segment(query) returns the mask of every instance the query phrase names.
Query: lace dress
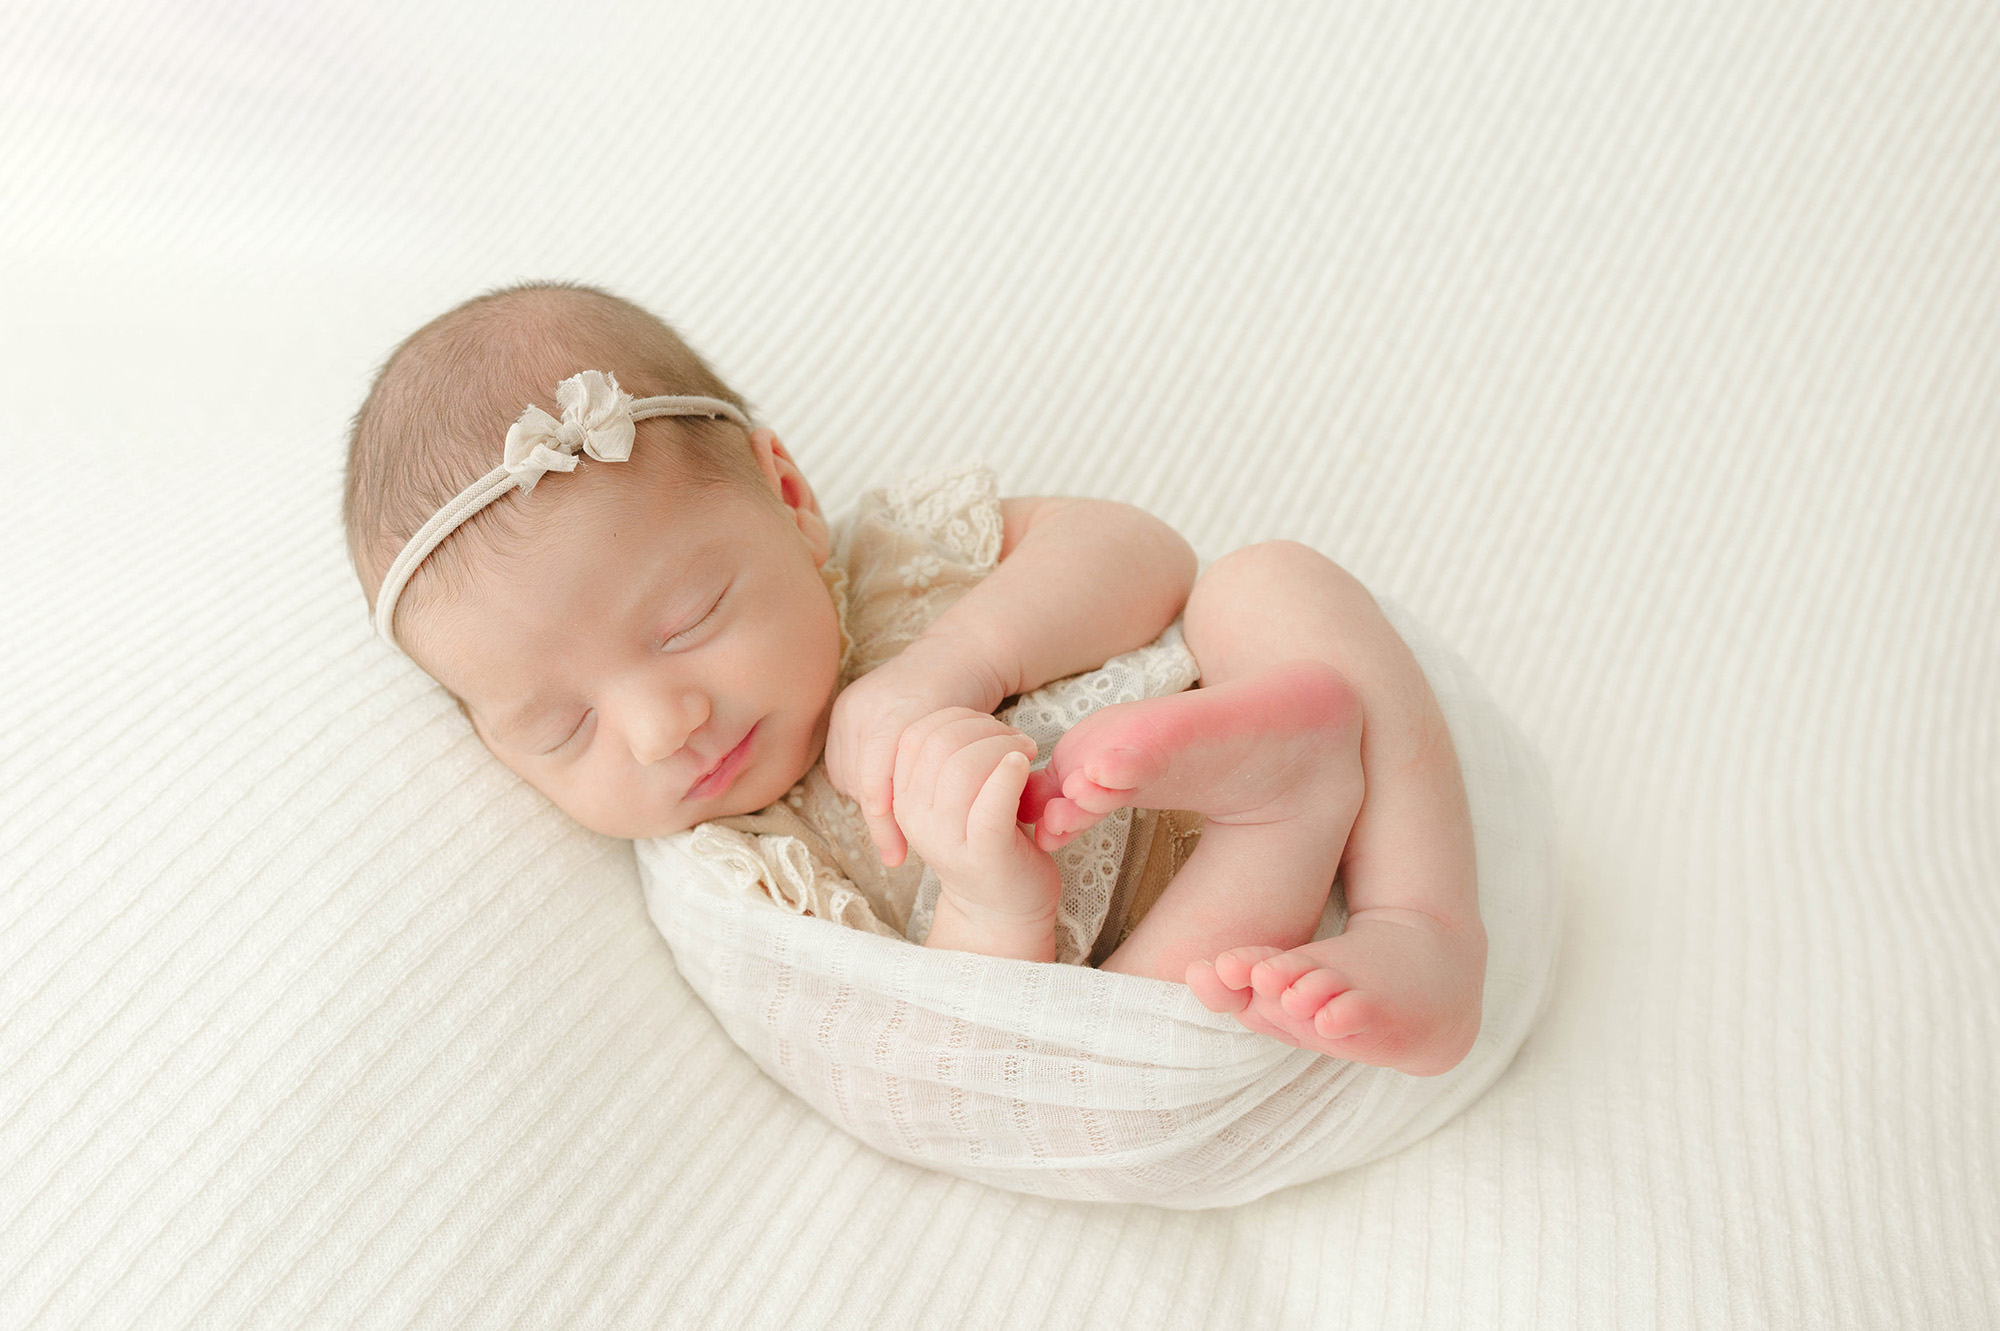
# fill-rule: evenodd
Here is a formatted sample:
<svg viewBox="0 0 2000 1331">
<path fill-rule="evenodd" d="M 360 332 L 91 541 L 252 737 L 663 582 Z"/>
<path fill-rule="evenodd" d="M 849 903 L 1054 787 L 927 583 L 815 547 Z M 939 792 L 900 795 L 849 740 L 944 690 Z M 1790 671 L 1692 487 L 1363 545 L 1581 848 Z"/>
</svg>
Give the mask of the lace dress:
<svg viewBox="0 0 2000 1331">
<path fill-rule="evenodd" d="M 840 615 L 842 633 L 841 687 L 897 654 L 997 565 L 1003 536 L 995 474 L 980 464 L 916 475 L 865 495 L 854 512 L 835 527 L 833 553 L 822 572 Z M 834 790 L 820 762 L 779 802 L 755 813 L 714 820 L 673 835 L 684 849 L 716 865 L 743 890 L 760 892 L 789 911 L 920 944 L 928 936 L 940 882 L 914 852 L 896 868 L 882 864 L 857 805 Z M 1200 817 L 1189 812 L 1120 810 L 1055 853 L 1064 886 L 1056 923 L 1056 960 L 1061 963 L 1092 966 L 1111 954 L 1183 863 L 1199 837 Z M 1045 766 L 1057 741 L 1075 722 L 1102 706 L 1180 691 L 1192 685 L 1198 672 L 1175 624 L 1154 642 L 1087 671 L 1008 700 L 996 714 L 1037 742 L 1036 769 Z"/>
</svg>

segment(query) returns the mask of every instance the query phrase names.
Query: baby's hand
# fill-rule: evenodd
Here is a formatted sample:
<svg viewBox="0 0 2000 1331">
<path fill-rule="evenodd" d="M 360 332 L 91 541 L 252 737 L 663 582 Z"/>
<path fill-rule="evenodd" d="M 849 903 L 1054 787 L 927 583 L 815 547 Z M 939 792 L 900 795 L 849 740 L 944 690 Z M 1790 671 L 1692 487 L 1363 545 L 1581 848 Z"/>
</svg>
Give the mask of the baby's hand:
<svg viewBox="0 0 2000 1331">
<path fill-rule="evenodd" d="M 849 686 L 834 700 L 824 758 L 828 776 L 834 787 L 858 802 L 884 864 L 894 866 L 903 863 L 908 847 L 893 811 L 900 742 L 911 724 L 949 707 L 987 712 L 1004 697 L 996 681 L 950 647 L 921 639 Z"/>
<path fill-rule="evenodd" d="M 896 752 L 893 813 L 913 846 L 945 884 L 982 899 L 973 904 L 1001 912 L 1019 909 L 1022 886 L 1032 886 L 1034 895 L 1045 895 L 1051 883 L 1060 891 L 1054 861 L 1018 828 L 1016 816 L 1035 746 L 1032 740 L 986 713 L 956 706 L 931 713 L 904 731 Z"/>
</svg>

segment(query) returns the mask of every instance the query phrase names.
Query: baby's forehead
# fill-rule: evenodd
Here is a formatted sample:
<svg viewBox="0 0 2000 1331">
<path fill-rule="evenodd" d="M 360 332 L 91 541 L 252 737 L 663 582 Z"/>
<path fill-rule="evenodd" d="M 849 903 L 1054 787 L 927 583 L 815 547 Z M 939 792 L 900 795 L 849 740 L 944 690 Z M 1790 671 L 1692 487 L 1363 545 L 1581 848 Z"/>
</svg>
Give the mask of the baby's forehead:
<svg viewBox="0 0 2000 1331">
<path fill-rule="evenodd" d="M 607 492 L 603 502 L 568 502 L 536 512 L 514 540 L 491 542 L 473 566 L 455 617 L 462 637 L 471 622 L 490 618 L 514 623 L 517 640 L 559 636 L 563 627 L 642 618 L 648 606 L 671 607 L 681 592 L 701 589 L 743 564 L 782 549 L 782 533 L 726 496 L 689 493 L 654 502 Z"/>
</svg>

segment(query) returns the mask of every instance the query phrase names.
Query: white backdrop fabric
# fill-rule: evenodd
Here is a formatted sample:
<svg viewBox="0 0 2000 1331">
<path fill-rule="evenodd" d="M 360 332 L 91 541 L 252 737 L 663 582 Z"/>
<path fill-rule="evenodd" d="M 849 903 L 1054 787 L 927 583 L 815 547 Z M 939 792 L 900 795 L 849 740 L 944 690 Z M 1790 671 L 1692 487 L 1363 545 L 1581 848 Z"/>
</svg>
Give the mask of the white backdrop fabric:
<svg viewBox="0 0 2000 1331">
<path fill-rule="evenodd" d="M 429 5 L 12 0 L 0 5 L 0 698 L 0 1326 L 1984 1327 L 2000 1319 L 2000 226 L 2000 12 L 1978 3 L 1008 4 Z M 831 508 L 917 465 L 984 456 L 1008 490 L 1126 498 L 1176 523 L 1205 556 L 1280 535 L 1322 548 L 1450 641 L 1548 759 L 1561 834 L 1566 934 L 1549 1012 L 1497 1087 L 1434 1134 L 1366 1168 L 1216 1212 L 1031 1199 L 885 1158 L 767 1080 L 696 1001 L 646 917 L 629 845 L 583 834 L 484 754 L 443 695 L 371 637 L 336 527 L 342 431 L 380 357 L 416 324 L 472 293 L 527 276 L 598 281 L 673 319 L 781 433 Z"/>
</svg>

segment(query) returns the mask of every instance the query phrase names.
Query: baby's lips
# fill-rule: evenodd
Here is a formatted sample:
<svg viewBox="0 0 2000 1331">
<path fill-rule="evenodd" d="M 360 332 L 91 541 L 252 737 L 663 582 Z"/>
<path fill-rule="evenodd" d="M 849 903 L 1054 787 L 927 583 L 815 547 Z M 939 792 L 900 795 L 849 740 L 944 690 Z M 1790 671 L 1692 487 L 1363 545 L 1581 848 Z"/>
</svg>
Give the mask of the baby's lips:
<svg viewBox="0 0 2000 1331">
<path fill-rule="evenodd" d="M 1034 824 L 1039 822 L 1049 801 L 1061 794 L 1060 784 L 1048 768 L 1030 772 L 1021 797 L 1016 819 L 1023 823 Z"/>
</svg>

